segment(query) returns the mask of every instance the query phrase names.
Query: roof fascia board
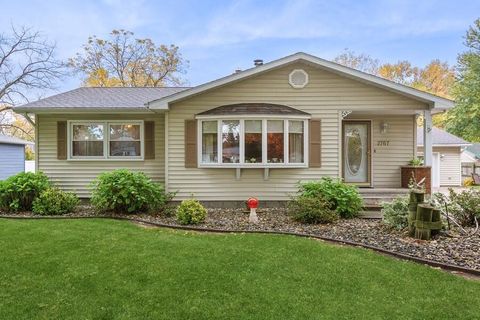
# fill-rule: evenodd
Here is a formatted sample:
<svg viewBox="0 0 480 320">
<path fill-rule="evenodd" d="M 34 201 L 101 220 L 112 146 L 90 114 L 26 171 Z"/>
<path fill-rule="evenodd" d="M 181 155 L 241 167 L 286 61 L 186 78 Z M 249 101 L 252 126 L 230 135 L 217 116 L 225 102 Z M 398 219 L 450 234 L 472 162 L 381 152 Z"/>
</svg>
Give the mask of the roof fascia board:
<svg viewBox="0 0 480 320">
<path fill-rule="evenodd" d="M 23 145 L 21 146 L 30 145 L 34 145 L 34 143 L 26 143 L 16 142 L 12 142 L 0 141 L 0 144 L 16 145 Z"/>
<path fill-rule="evenodd" d="M 92 113 L 90 114 L 107 113 L 125 113 L 132 114 L 130 113 L 145 114 L 151 114 L 155 111 L 144 108 L 83 108 L 44 108 L 46 107 L 30 109 L 28 108 L 17 107 L 12 110 L 17 113 L 47 114 L 55 113 L 70 114 L 85 114 Z"/>
<path fill-rule="evenodd" d="M 469 146 L 472 144 L 466 143 L 464 144 L 432 144 L 433 147 L 462 147 Z M 420 145 L 416 145 L 419 147 L 423 147 L 423 144 L 418 144 Z"/>
<path fill-rule="evenodd" d="M 350 68 L 304 53 L 297 53 L 256 67 L 251 68 L 239 73 L 230 75 L 186 90 L 172 95 L 149 102 L 145 105 L 151 109 L 168 109 L 170 103 L 177 102 L 191 97 L 212 89 L 246 79 L 257 74 L 303 60 L 312 63 L 318 67 L 322 67 L 332 72 L 377 86 L 409 97 L 423 102 L 429 104 L 430 108 L 438 110 L 448 109 L 454 106 L 454 101 L 440 97 L 412 88 L 372 75 Z"/>
</svg>

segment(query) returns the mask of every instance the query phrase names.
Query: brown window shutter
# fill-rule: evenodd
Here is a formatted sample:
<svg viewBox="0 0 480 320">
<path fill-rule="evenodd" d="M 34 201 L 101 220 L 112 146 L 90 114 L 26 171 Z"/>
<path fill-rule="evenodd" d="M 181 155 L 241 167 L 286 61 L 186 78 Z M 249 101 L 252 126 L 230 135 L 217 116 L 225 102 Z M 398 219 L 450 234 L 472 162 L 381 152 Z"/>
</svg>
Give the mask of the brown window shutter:
<svg viewBox="0 0 480 320">
<path fill-rule="evenodd" d="M 316 168 L 320 168 L 321 166 L 321 119 L 311 119 L 309 122 L 309 167 Z"/>
<path fill-rule="evenodd" d="M 197 120 L 185 120 L 185 168 L 196 168 L 197 166 Z"/>
<path fill-rule="evenodd" d="M 145 121 L 144 124 L 144 159 L 148 160 L 149 159 L 155 159 L 155 122 L 153 121 Z"/>
<path fill-rule="evenodd" d="M 57 124 L 57 159 L 60 160 L 66 160 L 67 158 L 67 122 L 65 121 L 58 121 Z"/>
</svg>

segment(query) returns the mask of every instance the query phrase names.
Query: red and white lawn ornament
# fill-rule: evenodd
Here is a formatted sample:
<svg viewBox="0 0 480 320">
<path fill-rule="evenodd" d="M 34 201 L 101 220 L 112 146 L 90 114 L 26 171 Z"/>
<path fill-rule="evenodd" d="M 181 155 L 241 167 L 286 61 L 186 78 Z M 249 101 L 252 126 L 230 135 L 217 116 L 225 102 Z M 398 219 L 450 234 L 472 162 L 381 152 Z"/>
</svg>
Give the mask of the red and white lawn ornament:
<svg viewBox="0 0 480 320">
<path fill-rule="evenodd" d="M 249 221 L 252 223 L 257 223 L 258 221 L 258 217 L 256 213 L 256 210 L 258 207 L 259 200 L 256 198 L 252 197 L 247 200 L 247 206 L 250 210 Z"/>
</svg>

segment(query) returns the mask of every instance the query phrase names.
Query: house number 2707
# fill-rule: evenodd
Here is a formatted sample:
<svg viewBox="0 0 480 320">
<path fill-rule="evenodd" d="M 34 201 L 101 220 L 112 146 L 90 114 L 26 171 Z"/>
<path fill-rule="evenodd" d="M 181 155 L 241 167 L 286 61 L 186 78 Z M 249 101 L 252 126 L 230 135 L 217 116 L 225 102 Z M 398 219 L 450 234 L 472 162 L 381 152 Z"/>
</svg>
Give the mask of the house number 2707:
<svg viewBox="0 0 480 320">
<path fill-rule="evenodd" d="M 389 146 L 389 140 L 380 140 L 378 141 L 377 142 L 377 146 Z"/>
</svg>

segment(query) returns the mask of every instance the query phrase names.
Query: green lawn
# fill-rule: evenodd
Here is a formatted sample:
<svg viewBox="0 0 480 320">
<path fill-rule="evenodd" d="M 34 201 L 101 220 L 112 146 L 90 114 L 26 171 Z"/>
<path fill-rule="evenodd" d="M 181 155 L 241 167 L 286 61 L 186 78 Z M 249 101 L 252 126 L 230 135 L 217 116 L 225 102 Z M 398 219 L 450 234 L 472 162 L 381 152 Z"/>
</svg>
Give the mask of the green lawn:
<svg viewBox="0 0 480 320">
<path fill-rule="evenodd" d="M 480 319 L 480 282 L 471 281 L 420 265 L 396 260 L 361 249 L 329 245 L 318 241 L 290 236 L 235 234 L 202 234 L 161 229 L 145 229 L 127 222 L 100 220 L 46 220 L 36 221 L 0 220 L 0 319 L 370 319 Z"/>
</svg>

